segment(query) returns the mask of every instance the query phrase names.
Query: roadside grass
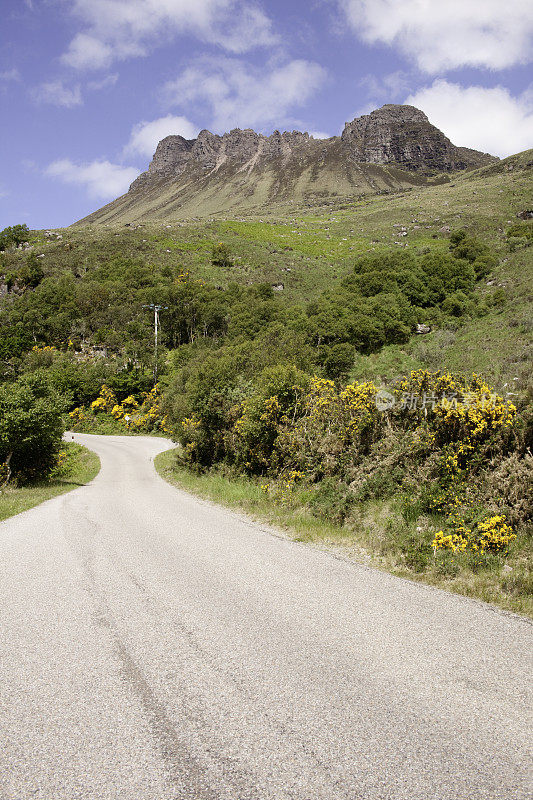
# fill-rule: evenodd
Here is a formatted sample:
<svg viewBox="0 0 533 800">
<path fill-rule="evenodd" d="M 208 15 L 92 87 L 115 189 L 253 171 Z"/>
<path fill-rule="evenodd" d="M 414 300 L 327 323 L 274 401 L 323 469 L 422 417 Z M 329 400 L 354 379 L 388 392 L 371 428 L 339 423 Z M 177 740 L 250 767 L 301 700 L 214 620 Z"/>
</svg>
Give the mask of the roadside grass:
<svg viewBox="0 0 533 800">
<path fill-rule="evenodd" d="M 8 487 L 0 494 L 0 521 L 27 510 L 43 502 L 70 491 L 88 483 L 97 475 L 100 469 L 100 462 L 97 455 L 83 446 L 70 442 L 65 442 L 62 446 L 65 456 L 62 466 L 58 473 L 49 480 L 18 488 Z"/>
<path fill-rule="evenodd" d="M 343 525 L 315 517 L 306 505 L 306 491 L 295 491 L 289 504 L 278 502 L 266 493 L 258 482 L 242 477 L 230 477 L 219 472 L 193 473 L 177 463 L 174 449 L 158 454 L 154 462 L 158 473 L 169 483 L 197 496 L 245 513 L 256 520 L 278 528 L 295 541 L 309 543 L 341 556 L 413 581 L 429 584 L 444 590 L 489 603 L 511 612 L 533 617 L 533 591 L 531 538 L 515 545 L 506 559 L 494 556 L 477 565 L 465 558 L 455 558 L 448 553 L 429 554 L 409 551 L 409 539 L 414 537 L 417 520 L 407 523 L 402 518 L 398 503 L 393 500 L 361 504 L 348 523 Z"/>
<path fill-rule="evenodd" d="M 291 532 L 296 540 L 305 541 L 311 536 L 325 540 L 331 527 L 315 517 L 304 508 L 292 509 L 273 503 L 261 488 L 259 483 L 238 476 L 230 478 L 216 472 L 196 474 L 176 464 L 175 449 L 165 451 L 156 456 L 154 463 L 157 471 L 166 481 L 186 491 L 229 508 L 237 509 L 247 513 L 259 520 Z M 340 528 L 337 535 L 341 533 Z"/>
</svg>

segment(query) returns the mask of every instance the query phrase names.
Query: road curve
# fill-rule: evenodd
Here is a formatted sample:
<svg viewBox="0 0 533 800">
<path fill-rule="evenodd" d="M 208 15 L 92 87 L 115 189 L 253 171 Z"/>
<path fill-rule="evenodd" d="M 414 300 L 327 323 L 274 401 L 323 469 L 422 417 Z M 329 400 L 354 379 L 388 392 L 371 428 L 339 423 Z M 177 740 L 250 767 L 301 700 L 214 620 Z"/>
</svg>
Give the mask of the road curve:
<svg viewBox="0 0 533 800">
<path fill-rule="evenodd" d="M 468 600 L 337 559 L 330 554 L 274 536 L 247 519 L 174 489 L 156 475 L 151 461 L 171 444 L 163 439 L 78 435 L 74 438 L 99 453 L 102 472 L 89 484 L 0 524 L 0 656 L 0 799 L 8 800 L 379 800 L 520 800 L 531 797 L 529 724 L 532 627 L 527 621 Z"/>
</svg>

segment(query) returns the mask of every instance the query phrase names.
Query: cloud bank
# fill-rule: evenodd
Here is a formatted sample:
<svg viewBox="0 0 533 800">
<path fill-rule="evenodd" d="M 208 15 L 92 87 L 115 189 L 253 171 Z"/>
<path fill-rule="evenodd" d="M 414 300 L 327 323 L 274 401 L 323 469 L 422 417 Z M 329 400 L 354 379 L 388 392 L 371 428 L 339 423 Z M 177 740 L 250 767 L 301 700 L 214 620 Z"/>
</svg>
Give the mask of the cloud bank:
<svg viewBox="0 0 533 800">
<path fill-rule="evenodd" d="M 415 62 L 422 71 L 433 74 L 465 66 L 499 70 L 527 62 L 533 51 L 533 3 L 523 0 L 450 0 L 443 2 L 432 0 L 338 0 L 350 25 L 358 37 L 371 44 L 385 44 L 396 48 Z"/>
<path fill-rule="evenodd" d="M 138 155 L 151 158 L 159 141 L 169 135 L 180 135 L 187 139 L 192 139 L 197 137 L 199 130 L 195 125 L 183 116 L 174 116 L 170 114 L 149 122 L 143 121 L 134 126 L 129 140 L 124 151 L 126 155 Z"/>
<path fill-rule="evenodd" d="M 431 122 L 443 131 L 454 144 L 481 150 L 503 157 L 525 150 L 533 146 L 533 93 L 526 93 L 518 97 L 513 97 L 507 89 L 502 87 L 488 88 L 477 86 L 464 87 L 441 79 L 436 81 L 430 86 L 422 89 L 408 96 L 404 102 L 413 105 L 424 111 Z"/>
<path fill-rule="evenodd" d="M 211 127 L 217 132 L 223 132 L 235 127 L 253 127 L 261 129 L 270 125 L 278 126 L 291 119 L 292 109 L 302 105 L 325 83 L 326 71 L 319 64 L 303 60 L 293 60 L 281 66 L 266 68 L 256 68 L 238 59 L 224 58 L 220 59 L 201 59 L 189 67 L 174 80 L 164 85 L 163 94 L 169 106 L 180 106 L 184 103 L 194 102 L 204 106 L 212 119 Z"/>
<path fill-rule="evenodd" d="M 106 160 L 98 160 L 85 164 L 75 164 L 69 159 L 60 159 L 50 164 L 45 170 L 45 174 L 50 177 L 56 178 L 67 184 L 83 186 L 91 198 L 109 200 L 125 193 L 131 183 L 139 174 L 139 170 L 135 168 L 113 164 Z"/>
<path fill-rule="evenodd" d="M 72 108 L 83 104 L 81 93 L 81 89 L 78 84 L 71 88 L 64 85 L 63 81 L 57 80 L 44 83 L 30 91 L 34 101 L 40 104 L 48 104 L 66 108 Z"/>
<path fill-rule="evenodd" d="M 63 63 L 78 70 L 105 69 L 115 62 L 138 56 L 144 56 L 161 44 L 169 43 L 178 34 L 194 35 L 206 43 L 215 44 L 232 53 L 243 53 L 255 47 L 273 45 L 277 40 L 270 20 L 258 5 L 243 0 L 156 0 L 73 0 L 72 14 L 81 21 L 83 29 L 74 36 L 62 58 Z"/>
</svg>

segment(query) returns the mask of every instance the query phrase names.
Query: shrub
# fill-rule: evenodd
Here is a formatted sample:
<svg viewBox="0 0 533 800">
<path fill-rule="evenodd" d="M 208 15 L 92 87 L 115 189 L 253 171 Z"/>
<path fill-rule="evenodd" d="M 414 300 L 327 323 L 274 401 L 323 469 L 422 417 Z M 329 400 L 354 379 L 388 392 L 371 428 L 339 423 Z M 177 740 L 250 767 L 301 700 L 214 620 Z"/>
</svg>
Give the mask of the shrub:
<svg viewBox="0 0 533 800">
<path fill-rule="evenodd" d="M 241 413 L 228 437 L 228 441 L 235 457 L 235 463 L 250 472 L 262 474 L 277 467 L 277 440 L 280 433 L 300 412 L 301 400 L 309 381 L 309 377 L 292 365 L 280 365 L 275 367 L 265 369 L 258 378 L 256 392 L 241 403 Z"/>
<path fill-rule="evenodd" d="M 355 356 L 355 350 L 353 346 L 347 343 L 338 343 L 324 349 L 322 356 L 322 364 L 325 376 L 330 379 L 338 381 L 346 378 L 354 362 Z"/>
<path fill-rule="evenodd" d="M 512 225 L 507 231 L 507 236 L 516 239 L 521 240 L 524 245 L 528 242 L 533 242 L 533 220 L 526 221 Z"/>
<path fill-rule="evenodd" d="M 26 224 L 19 224 L 17 225 L 4 228 L 0 233 L 0 251 L 4 251 L 10 247 L 15 247 L 27 241 L 29 237 L 29 230 Z"/>
<path fill-rule="evenodd" d="M 30 253 L 24 265 L 19 269 L 17 281 L 22 288 L 36 288 L 44 278 L 44 272 L 40 262 L 35 253 Z"/>
<path fill-rule="evenodd" d="M 315 516 L 339 524 L 343 523 L 353 507 L 355 499 L 348 486 L 332 478 L 324 478 L 314 489 L 310 497 L 309 505 Z"/>
<path fill-rule="evenodd" d="M 234 262 L 231 258 L 228 246 L 221 242 L 213 245 L 211 256 L 211 263 L 215 266 L 222 268 L 229 268 L 234 266 Z"/>
<path fill-rule="evenodd" d="M 302 397 L 293 421 L 287 420 L 287 424 L 279 439 L 278 446 L 280 460 L 304 472 L 315 480 L 330 475 L 345 476 L 350 465 L 358 462 L 362 455 L 368 453 L 372 443 L 379 438 L 383 422 L 382 417 L 375 404 L 376 388 L 372 382 L 354 383 L 338 390 L 332 381 L 313 377 L 308 390 Z"/>
<path fill-rule="evenodd" d="M 481 475 L 483 493 L 482 497 L 488 507 L 495 511 L 500 507 L 504 507 L 507 517 L 512 525 L 519 525 L 533 521 L 533 494 L 531 490 L 533 483 L 533 456 L 529 451 L 521 456 L 518 452 L 514 452 L 505 458 L 492 470 L 488 470 Z M 497 505 L 493 499 L 497 497 Z"/>
<path fill-rule="evenodd" d="M 62 419 L 65 406 L 61 398 L 50 390 L 46 382 L 39 376 L 29 376 L 9 385 L 0 385 L 0 464 L 4 465 L 5 480 L 12 473 L 13 478 L 20 483 L 47 478 L 55 466 L 64 430 Z"/>
<path fill-rule="evenodd" d="M 453 233 L 450 237 L 450 249 L 454 257 L 470 263 L 473 267 L 476 279 L 479 280 L 487 276 L 491 270 L 496 266 L 497 260 L 491 252 L 489 247 L 484 243 L 472 236 L 468 236 L 464 230 L 460 230 Z"/>
<path fill-rule="evenodd" d="M 435 535 L 432 543 L 435 550 L 442 548 L 451 550 L 455 553 L 468 551 L 474 553 L 496 553 L 507 554 L 510 543 L 517 538 L 511 527 L 507 524 L 505 515 L 494 515 L 469 527 L 467 522 L 458 516 L 450 516 L 450 532 L 438 531 Z"/>
<path fill-rule="evenodd" d="M 161 396 L 159 386 L 154 387 L 151 391 L 141 393 L 138 400 L 134 395 L 129 395 L 119 402 L 115 394 L 107 385 L 102 385 L 99 396 L 90 405 L 89 410 L 84 406 L 75 407 L 69 414 L 72 427 L 77 430 L 84 430 L 111 433 L 119 431 L 121 427 L 128 431 L 143 433 L 157 431 L 172 433 L 167 424 L 167 417 L 161 408 Z"/>
</svg>

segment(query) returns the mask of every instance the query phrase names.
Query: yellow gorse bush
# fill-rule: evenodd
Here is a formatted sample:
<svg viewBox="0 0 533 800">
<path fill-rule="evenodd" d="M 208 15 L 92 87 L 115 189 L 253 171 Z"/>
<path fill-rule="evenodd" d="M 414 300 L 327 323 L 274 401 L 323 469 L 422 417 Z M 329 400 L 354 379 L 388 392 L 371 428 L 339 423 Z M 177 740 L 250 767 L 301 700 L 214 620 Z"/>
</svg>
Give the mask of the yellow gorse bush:
<svg viewBox="0 0 533 800">
<path fill-rule="evenodd" d="M 305 476 L 303 472 L 296 470 L 292 470 L 280 476 L 277 481 L 269 483 L 265 483 L 261 485 L 262 490 L 278 502 L 284 505 L 289 505 L 293 497 L 295 488 L 298 483 L 304 480 Z"/>
<path fill-rule="evenodd" d="M 283 462 L 311 475 L 336 473 L 345 468 L 347 464 L 355 462 L 361 452 L 365 451 L 380 434 L 384 420 L 376 405 L 377 387 L 371 382 L 353 383 L 339 390 L 333 381 L 315 377 L 311 382 L 309 389 L 302 397 L 294 420 L 289 420 L 279 439 L 279 449 L 283 457 Z"/>
<path fill-rule="evenodd" d="M 476 497 L 469 489 L 469 477 L 490 459 L 495 447 L 505 447 L 505 435 L 515 421 L 516 407 L 499 395 L 477 374 L 467 381 L 441 371 L 416 370 L 393 387 L 397 401 L 383 410 L 376 385 L 371 381 L 354 382 L 339 388 L 334 381 L 316 376 L 300 385 L 285 384 L 269 394 L 256 392 L 232 407 L 230 414 L 235 421 L 222 435 L 228 461 L 254 474 L 269 475 L 262 488 L 281 503 L 290 503 L 297 483 L 315 484 L 330 477 L 341 482 L 349 491 L 374 491 L 373 486 L 396 484 L 400 493 L 409 487 L 410 475 L 420 475 L 420 484 L 411 488 L 420 498 L 423 509 L 447 515 L 447 526 L 433 537 L 433 549 L 478 553 L 504 553 L 515 534 L 502 513 L 468 524 L 465 519 L 479 518 L 483 507 L 475 508 Z M 212 445 L 213 437 L 207 441 L 201 418 L 192 417 L 182 421 L 184 453 L 193 462 Z M 418 398 L 422 403 L 402 402 L 405 395 Z M 370 490 L 366 488 L 366 468 Z M 388 470 L 396 472 L 388 479 Z"/>
<path fill-rule="evenodd" d="M 350 438 L 356 429 L 380 416 L 375 401 L 377 390 L 374 384 L 370 382 L 348 384 L 344 389 L 339 391 L 333 381 L 314 377 L 311 382 L 309 392 L 303 397 L 301 419 L 304 425 L 309 427 L 324 426 L 330 430 L 334 427 L 339 435 L 344 439 Z"/>
<path fill-rule="evenodd" d="M 415 397 L 420 400 L 423 407 L 425 421 L 431 431 L 435 446 L 442 449 L 445 467 L 450 476 L 458 476 L 466 467 L 470 459 L 486 441 L 496 434 L 502 433 L 513 425 L 517 409 L 511 402 L 507 402 L 499 395 L 479 376 L 474 374 L 469 383 L 461 382 L 448 373 L 439 371 L 434 373 L 424 370 L 416 370 L 411 372 L 410 376 L 397 383 L 396 390 L 404 396 Z"/>
<path fill-rule="evenodd" d="M 58 352 L 57 348 L 54 346 L 42 346 L 36 345 L 32 347 L 32 352 L 37 353 L 54 353 Z"/>
<path fill-rule="evenodd" d="M 117 405 L 117 399 L 115 394 L 107 385 L 103 385 L 100 391 L 100 395 L 91 404 L 91 408 L 93 412 L 98 413 L 98 412 L 111 413 L 112 409 Z"/>
<path fill-rule="evenodd" d="M 81 406 L 82 407 L 77 407 L 70 412 L 69 415 L 70 419 L 75 423 L 82 423 L 86 421 L 90 418 L 86 411 L 85 407 Z"/>
<path fill-rule="evenodd" d="M 114 392 L 104 384 L 99 395 L 90 405 L 90 412 L 84 406 L 76 408 L 68 414 L 76 425 L 88 427 L 95 415 L 102 414 L 107 415 L 130 430 L 141 432 L 159 430 L 167 434 L 171 434 L 166 415 L 162 412 L 160 391 L 158 385 L 149 392 L 143 393 L 138 401 L 132 394 L 119 403 Z"/>
<path fill-rule="evenodd" d="M 452 533 L 445 533 L 441 530 L 437 532 L 432 543 L 434 549 L 449 549 L 456 552 L 470 551 L 476 553 L 502 553 L 506 552 L 511 541 L 516 540 L 516 535 L 507 523 L 505 515 L 494 515 L 472 527 L 468 527 L 462 519 L 453 516 L 449 517 L 452 528 Z"/>
</svg>

